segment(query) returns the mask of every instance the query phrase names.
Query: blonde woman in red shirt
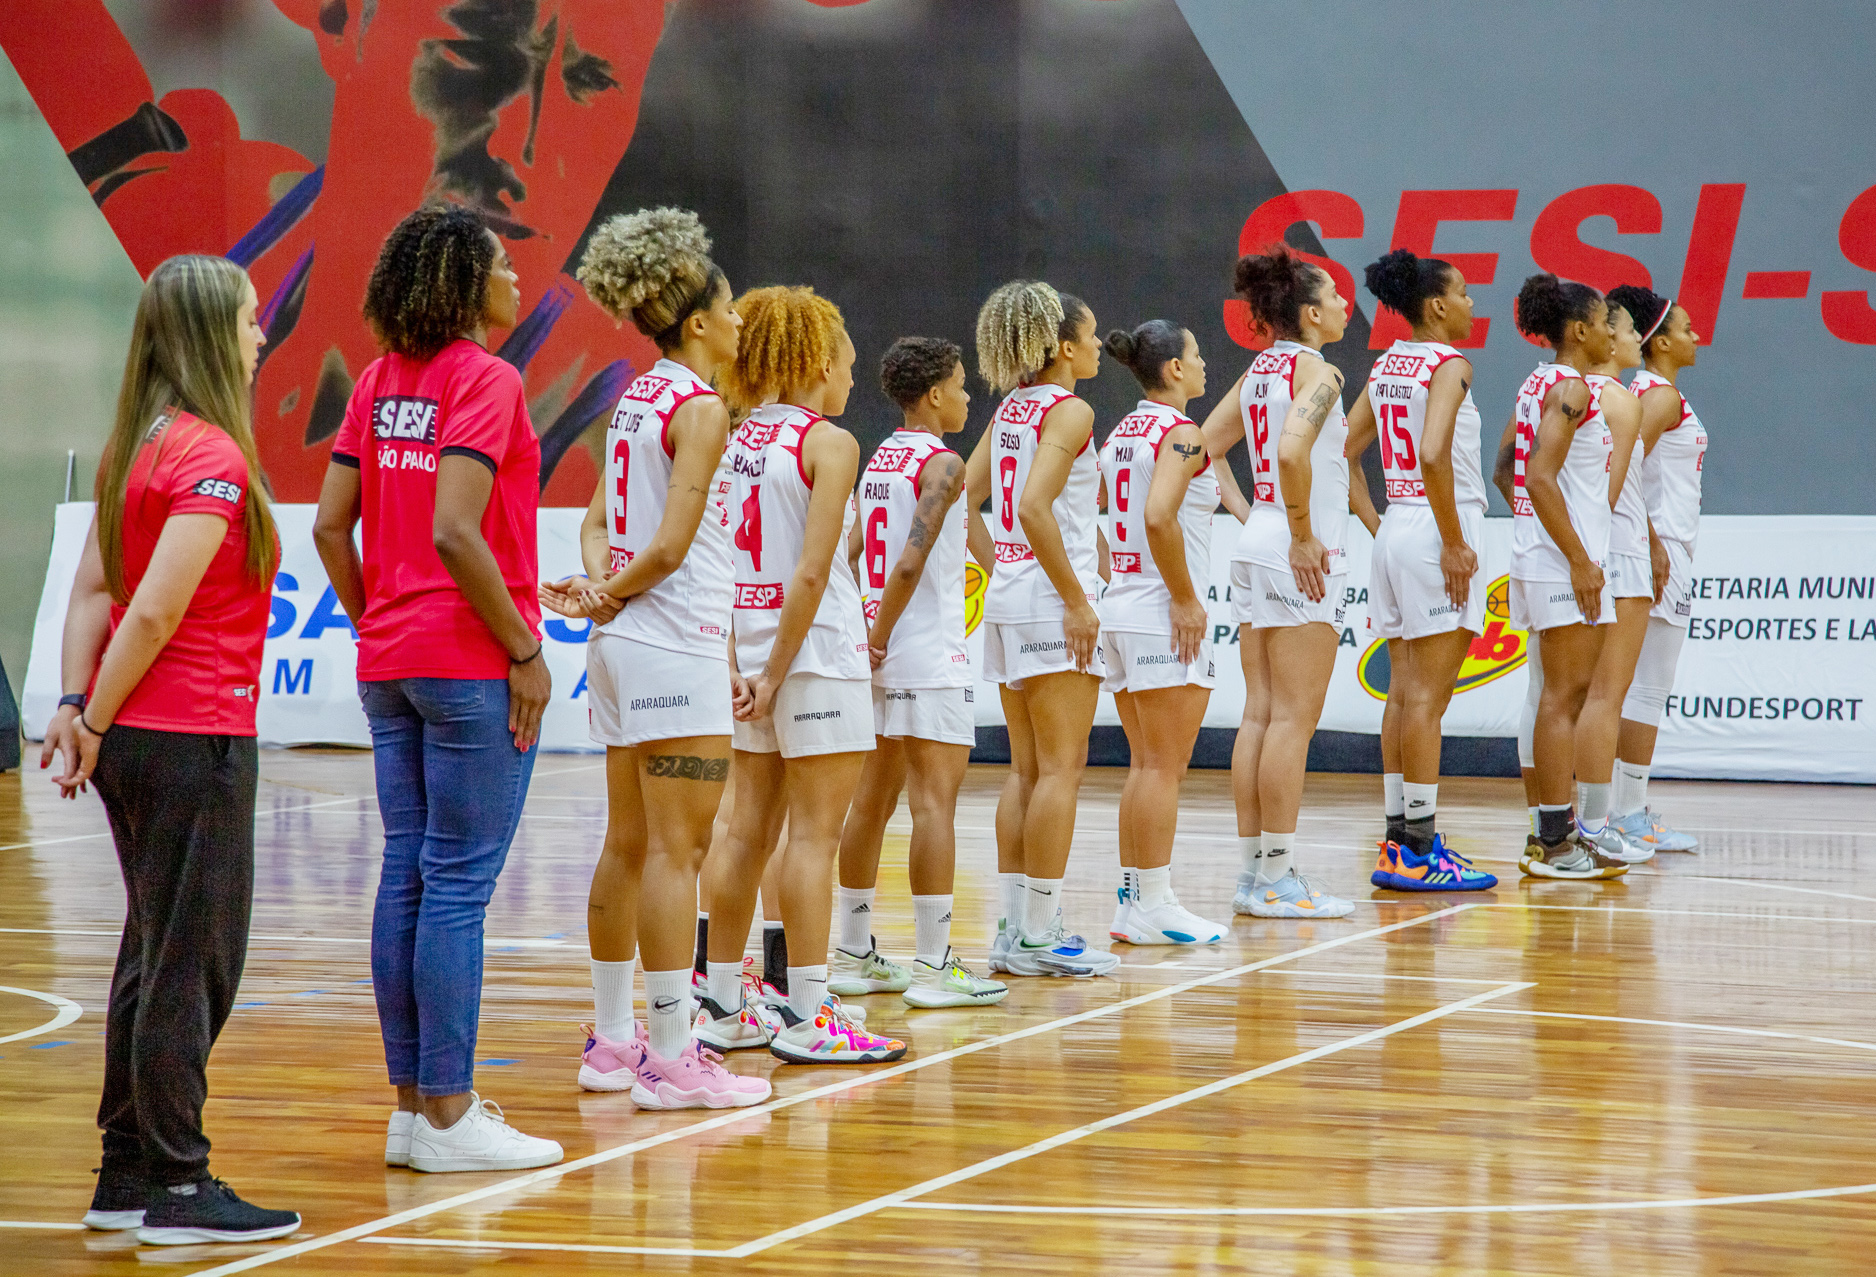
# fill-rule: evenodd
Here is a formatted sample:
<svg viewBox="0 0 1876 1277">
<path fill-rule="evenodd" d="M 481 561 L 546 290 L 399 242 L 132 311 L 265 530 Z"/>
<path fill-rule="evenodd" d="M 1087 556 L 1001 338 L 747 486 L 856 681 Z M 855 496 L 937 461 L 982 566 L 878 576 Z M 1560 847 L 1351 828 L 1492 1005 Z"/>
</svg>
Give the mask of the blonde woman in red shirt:
<svg viewBox="0 0 1876 1277">
<path fill-rule="evenodd" d="M 126 917 L 110 994 L 102 1101 L 103 1161 L 86 1225 L 97 1230 L 135 1230 L 148 1245 L 268 1240 L 297 1230 L 299 1214 L 253 1207 L 208 1171 L 209 1142 L 202 1129 L 207 1057 L 230 1012 L 244 964 L 251 905 L 257 764 L 255 702 L 278 545 L 251 434 L 248 390 L 264 338 L 255 317 L 256 293 L 242 268 L 218 257 L 169 258 L 151 273 L 139 303 L 116 416 L 96 485 L 96 514 L 72 589 L 64 634 L 63 697 L 46 737 L 41 766 L 62 753 L 61 789 L 69 798 L 96 782 L 126 882 Z"/>
</svg>

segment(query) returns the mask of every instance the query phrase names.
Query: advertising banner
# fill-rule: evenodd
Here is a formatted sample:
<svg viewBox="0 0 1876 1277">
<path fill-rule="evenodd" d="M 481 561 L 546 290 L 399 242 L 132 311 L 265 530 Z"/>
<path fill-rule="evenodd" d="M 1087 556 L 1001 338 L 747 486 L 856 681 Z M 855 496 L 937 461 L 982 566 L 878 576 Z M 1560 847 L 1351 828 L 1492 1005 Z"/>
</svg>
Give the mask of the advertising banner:
<svg viewBox="0 0 1876 1277">
<path fill-rule="evenodd" d="M 1704 519 L 1693 574 L 1694 614 L 1661 731 L 1654 772 L 1661 776 L 1876 783 L 1876 518 L 1811 516 L 1717 517 Z M 260 680 L 258 727 L 263 744 L 370 744 L 356 694 L 354 635 L 313 549 L 311 505 L 276 506 L 284 548 Z M 1443 726 L 1446 736 L 1513 737 L 1527 688 L 1527 635 L 1510 627 L 1506 598 L 1511 523 L 1493 518 L 1486 523 L 1484 557 L 1489 581 L 1485 630 L 1473 644 Z M 1348 614 L 1320 728 L 1330 731 L 1378 734 L 1388 683 L 1386 648 L 1366 629 L 1370 538 L 1356 523 L 1349 530 Z M 28 734 L 40 738 L 60 696 L 60 645 L 67 599 L 92 513 L 89 502 L 60 505 L 22 702 Z M 1206 591 L 1218 681 L 1204 722 L 1208 728 L 1234 729 L 1242 714 L 1243 688 L 1229 589 L 1229 559 L 1239 525 L 1220 514 L 1214 525 L 1211 583 Z M 592 750 L 587 734 L 584 646 L 589 626 L 550 616 L 543 627 L 555 696 L 543 723 L 543 747 L 550 750 Z M 580 571 L 577 509 L 542 509 L 539 530 L 542 575 L 553 579 Z M 970 653 L 981 671 L 983 572 L 972 563 L 966 577 Z M 975 700 L 980 727 L 1002 724 L 997 688 L 980 683 Z M 1111 696 L 1103 695 L 1097 723 L 1119 723 Z"/>
</svg>

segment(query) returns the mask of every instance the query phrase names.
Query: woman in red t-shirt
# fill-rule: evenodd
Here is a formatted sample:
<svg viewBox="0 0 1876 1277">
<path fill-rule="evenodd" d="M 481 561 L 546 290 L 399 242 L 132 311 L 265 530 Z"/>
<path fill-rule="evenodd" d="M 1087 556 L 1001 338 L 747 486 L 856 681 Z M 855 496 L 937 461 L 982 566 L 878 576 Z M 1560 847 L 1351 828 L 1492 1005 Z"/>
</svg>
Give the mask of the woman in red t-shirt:
<svg viewBox="0 0 1876 1277">
<path fill-rule="evenodd" d="M 334 444 L 315 523 L 315 540 L 332 585 L 359 635 L 357 670 L 361 700 L 370 724 L 385 849 L 373 920 L 372 971 L 390 1080 L 399 1092 L 387 1135 L 386 1162 L 432 1172 L 524 1169 L 561 1161 L 560 1144 L 521 1134 L 471 1090 L 482 978 L 484 914 L 515 833 L 537 753 L 540 718 L 552 691 L 539 636 L 537 516 L 541 455 L 516 369 L 484 348 L 488 328 L 513 328 L 519 305 L 518 283 L 499 240 L 469 210 L 436 205 L 409 215 L 388 236 L 368 286 L 364 312 L 387 352 L 361 372 Z M 352 535 L 362 520 L 362 558 Z"/>
<path fill-rule="evenodd" d="M 255 701 L 278 546 L 250 430 L 248 389 L 263 342 L 254 290 L 243 269 L 222 258 L 183 255 L 161 263 L 144 285 L 116 416 L 96 485 L 96 513 L 70 596 L 64 634 L 63 699 L 47 734 L 41 765 L 63 753 L 63 796 L 72 797 L 95 781 L 109 820 L 126 887 L 126 917 L 109 1002 L 102 1101 L 103 1163 L 85 1225 L 100 1230 L 138 1230 L 142 1242 L 159 1244 L 266 1240 L 296 1231 L 300 1215 L 254 1207 L 208 1173 L 209 1142 L 202 1131 L 207 1057 L 231 1009 L 244 964 L 251 905 L 257 767 Z"/>
</svg>

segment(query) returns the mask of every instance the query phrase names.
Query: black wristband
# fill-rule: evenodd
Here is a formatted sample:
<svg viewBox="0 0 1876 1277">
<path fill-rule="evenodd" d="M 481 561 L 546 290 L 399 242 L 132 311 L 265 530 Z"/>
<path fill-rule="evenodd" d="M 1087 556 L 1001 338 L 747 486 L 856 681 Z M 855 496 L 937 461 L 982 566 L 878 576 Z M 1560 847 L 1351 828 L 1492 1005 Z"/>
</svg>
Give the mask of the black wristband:
<svg viewBox="0 0 1876 1277">
<path fill-rule="evenodd" d="M 525 665 L 531 663 L 542 655 L 544 648 L 544 641 L 537 645 L 536 652 L 525 658 L 511 658 L 511 665 Z"/>
<path fill-rule="evenodd" d="M 92 728 L 84 716 L 83 710 L 81 710 L 78 721 L 86 730 L 92 734 L 101 738 L 104 733 Z"/>
<path fill-rule="evenodd" d="M 62 696 L 58 703 L 59 708 L 74 706 L 80 709 L 81 714 L 87 703 L 87 694 L 81 693 L 69 693 Z"/>
</svg>

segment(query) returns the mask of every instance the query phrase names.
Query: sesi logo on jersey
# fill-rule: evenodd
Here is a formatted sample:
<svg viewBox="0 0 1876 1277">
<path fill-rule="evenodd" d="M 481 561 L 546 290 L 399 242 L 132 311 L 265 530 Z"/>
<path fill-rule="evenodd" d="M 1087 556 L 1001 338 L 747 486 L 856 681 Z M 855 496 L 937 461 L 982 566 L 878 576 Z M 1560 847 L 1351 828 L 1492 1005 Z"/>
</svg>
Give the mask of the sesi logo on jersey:
<svg viewBox="0 0 1876 1277">
<path fill-rule="evenodd" d="M 1006 399 L 999 410 L 997 419 L 1004 424 L 1020 426 L 1037 426 L 1050 405 L 1034 399 Z"/>
<path fill-rule="evenodd" d="M 672 382 L 667 378 L 646 374 L 638 377 L 631 383 L 625 392 L 623 398 L 640 401 L 649 404 L 658 400 L 670 387 Z"/>
<path fill-rule="evenodd" d="M 193 495 L 214 497 L 232 504 L 238 504 L 243 494 L 243 486 L 229 481 L 213 479 L 203 479 L 192 488 Z"/>
<path fill-rule="evenodd" d="M 913 455 L 913 450 L 908 448 L 883 446 L 876 449 L 867 469 L 871 473 L 895 473 L 903 470 Z"/>
<path fill-rule="evenodd" d="M 436 428 L 438 401 L 414 396 L 383 396 L 374 401 L 372 413 L 373 430 L 376 438 L 382 441 L 414 442 L 433 447 L 438 443 Z"/>
</svg>

